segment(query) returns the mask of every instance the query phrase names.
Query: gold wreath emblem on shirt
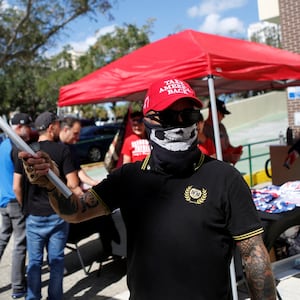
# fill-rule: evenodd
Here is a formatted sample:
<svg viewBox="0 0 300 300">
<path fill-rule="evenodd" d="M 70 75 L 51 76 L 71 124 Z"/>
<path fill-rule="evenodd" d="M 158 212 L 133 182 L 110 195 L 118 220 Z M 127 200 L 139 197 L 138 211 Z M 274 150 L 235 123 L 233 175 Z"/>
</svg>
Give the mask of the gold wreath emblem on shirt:
<svg viewBox="0 0 300 300">
<path fill-rule="evenodd" d="M 203 188 L 201 189 L 195 188 L 192 186 L 188 186 L 185 191 L 184 194 L 185 200 L 192 203 L 197 204 L 201 204 L 206 200 L 207 196 L 207 190 Z"/>
</svg>

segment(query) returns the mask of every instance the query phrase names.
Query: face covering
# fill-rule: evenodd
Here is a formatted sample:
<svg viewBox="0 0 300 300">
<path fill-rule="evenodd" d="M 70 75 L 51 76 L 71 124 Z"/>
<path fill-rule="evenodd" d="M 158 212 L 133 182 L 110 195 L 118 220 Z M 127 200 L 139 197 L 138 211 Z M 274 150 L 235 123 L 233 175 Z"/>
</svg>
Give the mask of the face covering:
<svg viewBox="0 0 300 300">
<path fill-rule="evenodd" d="M 201 154 L 197 147 L 197 128 L 195 124 L 185 127 L 172 127 L 164 128 L 159 125 L 152 124 L 144 120 L 146 128 L 149 138 L 149 142 L 151 146 L 151 160 L 152 166 L 157 171 L 175 175 L 181 174 L 183 175 L 194 170 L 195 163 L 197 163 Z"/>
<path fill-rule="evenodd" d="M 197 129 L 195 124 L 189 127 L 181 128 L 177 127 L 173 128 L 169 128 L 153 127 L 151 128 L 149 137 L 152 142 L 167 150 L 176 152 L 181 151 L 185 151 L 189 149 L 194 143 L 197 138 Z"/>
</svg>

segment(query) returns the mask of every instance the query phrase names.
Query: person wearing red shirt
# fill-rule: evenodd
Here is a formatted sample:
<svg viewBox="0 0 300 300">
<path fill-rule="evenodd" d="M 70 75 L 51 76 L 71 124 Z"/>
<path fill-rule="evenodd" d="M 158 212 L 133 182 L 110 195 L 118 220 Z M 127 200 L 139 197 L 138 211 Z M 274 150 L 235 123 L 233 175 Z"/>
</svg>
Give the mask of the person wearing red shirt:
<svg viewBox="0 0 300 300">
<path fill-rule="evenodd" d="M 203 132 L 204 123 L 204 119 L 202 114 L 200 112 L 199 122 L 197 123 L 197 127 L 198 135 L 197 133 L 198 143 L 198 147 L 203 154 L 216 158 L 216 149 L 214 143 L 214 141 L 210 138 L 206 137 Z"/>
<path fill-rule="evenodd" d="M 142 112 L 137 111 L 130 114 L 130 119 L 132 130 L 132 134 L 127 137 L 124 142 L 121 152 L 123 156 L 123 164 L 134 162 L 142 160 L 150 154 L 150 148 L 148 140 L 146 135 L 145 126 L 143 122 L 143 116 Z"/>
<path fill-rule="evenodd" d="M 243 152 L 243 147 L 244 146 L 240 145 L 236 147 L 231 144 L 226 128 L 222 122 L 226 115 L 232 114 L 227 109 L 224 102 L 216 98 L 217 114 L 219 125 L 220 140 L 222 152 L 223 160 L 230 163 L 234 165 L 238 162 Z M 214 142 L 214 133 L 212 115 L 211 107 L 209 104 L 209 113 L 207 118 L 205 121 L 203 131 L 206 137 L 211 138 Z"/>
</svg>

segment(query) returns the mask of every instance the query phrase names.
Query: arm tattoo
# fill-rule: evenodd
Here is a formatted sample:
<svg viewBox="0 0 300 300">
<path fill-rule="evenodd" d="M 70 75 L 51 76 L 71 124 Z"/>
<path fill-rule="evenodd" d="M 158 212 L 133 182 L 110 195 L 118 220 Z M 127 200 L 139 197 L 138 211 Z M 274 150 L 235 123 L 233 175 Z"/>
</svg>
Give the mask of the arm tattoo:
<svg viewBox="0 0 300 300">
<path fill-rule="evenodd" d="M 252 298 L 256 300 L 261 299 L 276 299 L 276 294 L 275 283 L 272 271 L 268 253 L 263 243 L 262 237 L 258 235 L 242 241 L 238 243 L 238 245 L 242 258 L 244 266 L 248 284 Z"/>
<path fill-rule="evenodd" d="M 82 206 L 82 211 L 81 209 L 82 214 L 84 212 L 89 208 L 93 208 L 96 207 L 99 203 L 95 197 L 94 196 L 94 195 L 88 192 L 80 196 L 80 202 Z"/>
<path fill-rule="evenodd" d="M 55 200 L 58 205 L 59 212 L 62 214 L 69 215 L 71 215 L 77 212 L 78 210 L 78 205 L 75 200 L 72 200 L 72 196 L 68 198 L 66 198 L 60 193 L 59 193 L 55 188 L 50 194 Z"/>
<path fill-rule="evenodd" d="M 72 194 L 69 198 L 65 198 L 61 193 L 54 189 L 48 193 L 50 200 L 52 206 L 54 210 L 66 220 L 70 222 L 76 222 L 102 215 L 106 215 L 111 213 L 109 209 L 101 199 L 97 197 L 97 194 L 93 193 L 91 189 L 80 197 Z"/>
</svg>

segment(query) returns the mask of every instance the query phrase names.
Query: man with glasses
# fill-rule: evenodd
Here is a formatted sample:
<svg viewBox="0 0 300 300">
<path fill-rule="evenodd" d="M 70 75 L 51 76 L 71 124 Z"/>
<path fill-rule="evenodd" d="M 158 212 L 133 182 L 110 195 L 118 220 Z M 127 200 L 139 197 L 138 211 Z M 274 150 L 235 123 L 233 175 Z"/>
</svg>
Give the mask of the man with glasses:
<svg viewBox="0 0 300 300">
<path fill-rule="evenodd" d="M 166 300 L 231 299 L 230 276 L 230 263 L 235 244 L 239 249 L 244 262 L 244 266 L 252 299 L 276 299 L 274 282 L 268 254 L 261 236 L 263 230 L 253 202 L 249 188 L 238 171 L 230 165 L 205 155 L 197 148 L 197 124 L 202 103 L 187 83 L 175 78 L 167 78 L 153 83 L 148 90 L 143 109 L 145 124 L 151 147 L 151 155 L 142 161 L 126 164 L 114 171 L 104 180 L 81 197 L 72 196 L 67 200 L 52 186 L 48 184 L 50 201 L 55 209 L 62 217 L 70 222 L 78 222 L 82 220 L 110 213 L 116 208 L 120 208 L 127 230 L 127 260 L 128 264 L 127 279 L 131 300 Z M 39 178 L 43 179 L 51 163 L 42 152 L 34 156 L 24 152 L 20 154 L 26 166 L 33 165 L 33 171 L 27 175 L 35 175 L 35 183 L 40 185 Z"/>
</svg>

